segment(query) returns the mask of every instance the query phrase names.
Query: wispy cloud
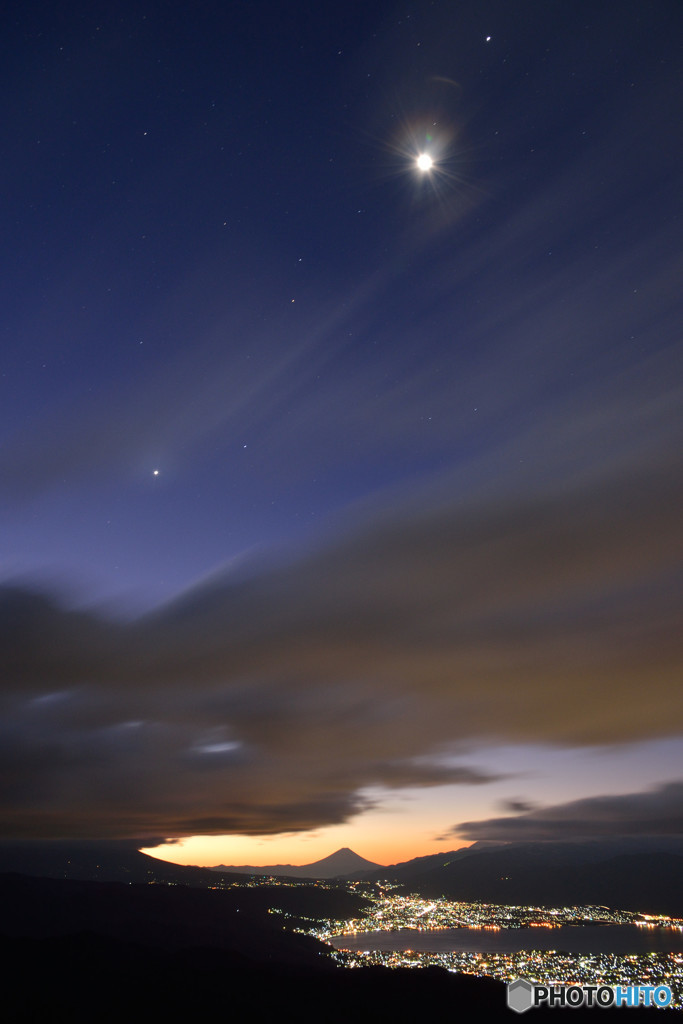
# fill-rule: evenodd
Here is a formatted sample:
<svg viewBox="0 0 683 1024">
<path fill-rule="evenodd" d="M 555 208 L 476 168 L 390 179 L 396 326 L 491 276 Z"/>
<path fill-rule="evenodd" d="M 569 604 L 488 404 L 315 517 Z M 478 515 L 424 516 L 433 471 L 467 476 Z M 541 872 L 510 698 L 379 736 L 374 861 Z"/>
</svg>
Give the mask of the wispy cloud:
<svg viewBox="0 0 683 1024">
<path fill-rule="evenodd" d="M 592 837 L 664 835 L 683 835 L 683 782 L 675 781 L 644 792 L 593 797 L 529 811 L 516 816 L 464 822 L 454 826 L 451 834 L 467 840 L 544 840 Z"/>
</svg>

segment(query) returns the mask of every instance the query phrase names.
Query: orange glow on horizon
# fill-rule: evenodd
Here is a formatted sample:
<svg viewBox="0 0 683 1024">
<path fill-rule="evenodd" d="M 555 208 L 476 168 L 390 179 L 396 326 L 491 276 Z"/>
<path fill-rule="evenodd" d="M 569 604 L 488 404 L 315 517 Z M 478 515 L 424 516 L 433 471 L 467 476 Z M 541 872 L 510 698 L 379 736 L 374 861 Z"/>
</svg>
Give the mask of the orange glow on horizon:
<svg viewBox="0 0 683 1024">
<path fill-rule="evenodd" d="M 142 852 L 159 859 L 178 864 L 210 867 L 222 864 L 239 866 L 250 865 L 257 867 L 284 865 L 300 866 L 318 861 L 345 847 L 367 860 L 385 866 L 436 853 L 447 853 L 470 845 L 454 838 L 451 845 L 432 840 L 419 844 L 413 839 L 398 840 L 394 837 L 382 841 L 375 837 L 364 842 L 360 837 L 349 835 L 345 841 L 337 835 L 342 829 L 328 830 L 336 835 L 326 835 L 324 831 L 311 837 L 290 834 L 268 837 L 222 836 L 195 836 L 151 848 L 144 848 Z"/>
</svg>

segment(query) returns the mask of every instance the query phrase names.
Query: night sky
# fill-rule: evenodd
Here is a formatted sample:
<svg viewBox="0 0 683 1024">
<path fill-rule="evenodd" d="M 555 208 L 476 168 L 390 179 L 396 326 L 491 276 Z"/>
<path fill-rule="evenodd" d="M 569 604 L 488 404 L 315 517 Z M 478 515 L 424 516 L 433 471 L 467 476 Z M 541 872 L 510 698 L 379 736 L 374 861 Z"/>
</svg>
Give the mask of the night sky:
<svg viewBox="0 0 683 1024">
<path fill-rule="evenodd" d="M 76 3 L 9 5 L 2 32 L 3 127 L 0 400 L 2 743 L 2 834 L 7 838 L 165 838 L 233 836 L 167 848 L 162 855 L 211 863 L 308 862 L 343 845 L 386 863 L 477 840 L 680 833 L 683 827 L 683 689 L 681 681 L 681 428 L 683 9 L 677 0 L 484 0 L 354 3 Z"/>
</svg>

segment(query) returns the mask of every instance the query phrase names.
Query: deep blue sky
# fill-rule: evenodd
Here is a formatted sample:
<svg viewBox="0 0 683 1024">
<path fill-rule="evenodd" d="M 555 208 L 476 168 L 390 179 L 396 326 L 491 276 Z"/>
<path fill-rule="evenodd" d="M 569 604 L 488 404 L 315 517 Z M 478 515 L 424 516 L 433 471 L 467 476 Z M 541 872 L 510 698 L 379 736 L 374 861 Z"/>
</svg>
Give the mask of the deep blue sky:
<svg viewBox="0 0 683 1024">
<path fill-rule="evenodd" d="M 675 532 L 680 464 L 681 6 L 676 2 L 451 2 L 426 3 L 266 3 L 14 5 L 4 17 L 0 71 L 3 94 L 0 470 L 5 583 L 51 594 L 65 606 L 106 605 L 126 620 L 194 589 L 156 623 L 188 622 L 187 678 L 201 676 L 218 639 L 227 646 L 221 687 L 277 692 L 291 712 L 304 677 L 330 696 L 342 684 L 364 694 L 368 746 L 348 753 L 354 770 L 331 765 L 328 784 L 311 796 L 309 782 L 322 771 L 313 752 L 308 772 L 279 748 L 267 755 L 292 787 L 267 801 L 260 781 L 252 798 L 274 827 L 342 821 L 365 785 L 398 785 L 398 760 L 429 756 L 464 741 L 593 743 L 650 740 L 680 732 L 680 707 L 669 683 L 679 662 L 670 615 L 680 578 Z M 545 693 L 554 708 L 597 686 L 600 708 L 625 707 L 618 726 L 522 727 L 505 692 L 529 679 L 529 708 Z M 435 701 L 410 743 L 393 724 L 374 768 L 370 723 L 386 705 L 395 659 L 407 673 L 395 692 L 433 685 Z M 79 638 L 72 653 L 16 672 L 44 695 L 59 685 L 90 686 Z M 268 741 L 214 708 L 200 726 L 263 753 Z M 118 675 L 146 681 L 148 662 L 128 653 Z M 482 710 L 461 712 L 461 687 L 483 687 Z M 657 695 L 653 713 L 637 714 L 633 695 L 652 685 Z M 435 156 L 433 171 L 420 176 L 414 161 L 422 150 Z M 25 631 L 39 647 L 43 604 Z M 508 702 L 499 724 L 487 722 L 487 708 Z M 305 815 L 274 810 L 312 800 Z M 459 724 L 443 728 L 443 698 Z M 341 666 L 330 635 L 353 658 Z M 593 653 L 568 665 L 577 643 Z M 27 818 L 40 820 L 43 794 Z M 659 780 L 675 778 L 664 758 Z M 261 653 L 251 663 L 244 637 Z M 621 693 L 625 667 L 635 675 Z M 135 720 L 153 719 L 152 703 Z"/>
</svg>

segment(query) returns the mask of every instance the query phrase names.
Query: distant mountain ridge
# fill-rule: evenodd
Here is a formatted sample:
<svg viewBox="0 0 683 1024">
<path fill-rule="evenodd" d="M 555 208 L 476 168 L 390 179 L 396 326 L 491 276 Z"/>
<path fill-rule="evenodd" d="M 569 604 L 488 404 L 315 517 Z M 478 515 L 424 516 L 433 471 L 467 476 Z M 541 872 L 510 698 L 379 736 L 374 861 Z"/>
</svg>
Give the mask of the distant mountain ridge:
<svg viewBox="0 0 683 1024">
<path fill-rule="evenodd" d="M 381 871 L 385 870 L 383 866 L 367 860 L 348 848 L 341 848 L 331 855 L 315 862 L 301 866 L 285 865 L 251 866 L 247 865 L 235 866 L 218 865 L 210 869 L 219 872 L 228 873 L 264 875 L 279 877 L 325 879 L 340 877 L 356 876 L 362 873 Z"/>
<path fill-rule="evenodd" d="M 133 841 L 47 840 L 21 841 L 0 841 L 0 873 L 14 873 L 37 877 L 106 882 L 147 883 L 151 881 L 170 884 L 206 887 L 215 884 L 216 877 L 209 868 L 179 865 L 141 853 Z"/>
<path fill-rule="evenodd" d="M 456 900 L 489 902 L 507 905 L 541 905 L 552 906 L 598 904 L 627 910 L 683 916 L 683 840 L 679 837 L 650 837 L 644 836 L 619 839 L 498 844 L 478 843 L 469 848 L 395 865 L 364 877 L 368 880 L 390 879 L 427 898 L 442 896 Z"/>
<path fill-rule="evenodd" d="M 140 853 L 134 841 L 0 841 L 0 872 L 13 872 L 25 875 L 106 882 L 147 883 L 151 882 L 206 888 L 215 886 L 223 874 L 225 881 L 236 881 L 245 875 L 271 875 L 285 879 L 391 880 L 426 898 L 444 896 L 451 899 L 517 905 L 564 905 L 603 904 L 621 909 L 683 917 L 683 839 L 675 837 L 640 837 L 605 840 L 495 844 L 490 841 L 385 867 L 369 861 L 346 848 L 311 864 L 206 868 L 178 865 Z"/>
</svg>

